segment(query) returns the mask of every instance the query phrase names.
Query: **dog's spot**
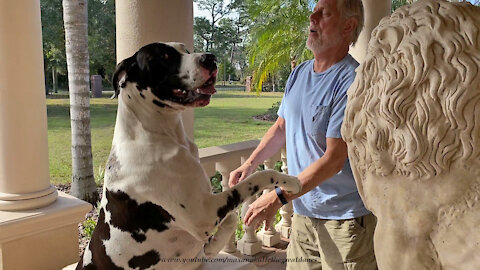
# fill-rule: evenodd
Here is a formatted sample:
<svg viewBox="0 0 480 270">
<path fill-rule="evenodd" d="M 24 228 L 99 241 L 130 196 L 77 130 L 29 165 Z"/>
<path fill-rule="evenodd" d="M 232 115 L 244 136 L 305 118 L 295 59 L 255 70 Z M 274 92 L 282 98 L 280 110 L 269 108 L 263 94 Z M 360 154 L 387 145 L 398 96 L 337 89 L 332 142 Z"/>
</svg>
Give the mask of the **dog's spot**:
<svg viewBox="0 0 480 270">
<path fill-rule="evenodd" d="M 168 229 L 168 223 L 176 219 L 160 206 L 149 202 L 138 205 L 136 201 L 131 199 L 127 194 L 121 191 L 113 192 L 106 190 L 106 197 L 108 202 L 106 208 L 111 214 L 111 225 L 112 225 L 123 231 L 131 233 L 132 238 L 139 242 L 145 241 L 145 234 L 149 229 L 161 232 Z"/>
<path fill-rule="evenodd" d="M 181 253 L 177 251 L 175 254 L 175 257 L 180 257 L 181 255 Z"/>
<path fill-rule="evenodd" d="M 252 196 L 258 192 L 259 190 L 259 186 L 257 185 L 256 184 L 253 188 L 253 190 L 251 194 Z"/>
<path fill-rule="evenodd" d="M 209 233 L 207 232 L 204 233 L 206 234 L 204 235 L 209 236 Z"/>
<path fill-rule="evenodd" d="M 131 259 L 128 262 L 129 267 L 135 269 L 140 269 L 138 270 L 146 269 L 156 264 L 160 261 L 160 256 L 158 252 L 154 250 L 152 250 L 140 256 L 135 256 Z"/>
<path fill-rule="evenodd" d="M 230 194 L 227 198 L 227 201 L 225 205 L 221 207 L 217 210 L 217 216 L 222 220 L 228 213 L 229 212 L 237 207 L 242 200 L 240 195 L 238 191 L 235 189 L 231 191 L 231 196 Z"/>
<path fill-rule="evenodd" d="M 274 183 L 274 179 L 273 176 L 270 180 L 272 184 Z"/>
<path fill-rule="evenodd" d="M 77 270 L 93 270 L 104 269 L 123 270 L 123 268 L 116 266 L 111 259 L 106 253 L 105 247 L 103 241 L 110 239 L 110 229 L 109 225 L 105 221 L 105 213 L 103 207 L 100 211 L 98 221 L 90 242 L 87 248 L 91 251 L 92 254 L 91 263 L 83 267 L 83 259 L 80 260 L 77 266 Z"/>
<path fill-rule="evenodd" d="M 286 184 L 286 181 L 283 181 L 283 184 Z"/>
<path fill-rule="evenodd" d="M 140 93 L 139 93 L 142 98 L 145 99 L 145 97 L 141 91 Z"/>
<path fill-rule="evenodd" d="M 186 208 L 185 205 L 181 204 L 180 205 L 181 207 L 185 209 Z"/>
<path fill-rule="evenodd" d="M 130 100 L 131 98 L 131 96 L 129 95 L 127 95 Z"/>
<path fill-rule="evenodd" d="M 118 173 L 120 169 L 121 166 L 120 163 L 117 158 L 115 151 L 111 151 L 111 152 L 108 159 L 106 167 L 108 174 L 109 172 L 110 178 L 116 178 L 118 177 Z"/>
<path fill-rule="evenodd" d="M 86 266 L 82 269 L 87 270 L 98 270 L 98 268 L 92 264 L 90 264 Z M 78 265 L 77 268 L 78 270 Z M 122 267 L 121 269 L 123 269 Z"/>
<path fill-rule="evenodd" d="M 144 233 L 138 232 L 134 232 L 132 233 L 131 234 L 132 238 L 134 238 L 137 242 L 141 243 L 145 241 L 146 239 L 146 235 Z"/>
<path fill-rule="evenodd" d="M 153 103 L 158 106 L 160 107 L 164 107 L 165 105 L 162 103 L 156 100 L 153 100 Z"/>
</svg>

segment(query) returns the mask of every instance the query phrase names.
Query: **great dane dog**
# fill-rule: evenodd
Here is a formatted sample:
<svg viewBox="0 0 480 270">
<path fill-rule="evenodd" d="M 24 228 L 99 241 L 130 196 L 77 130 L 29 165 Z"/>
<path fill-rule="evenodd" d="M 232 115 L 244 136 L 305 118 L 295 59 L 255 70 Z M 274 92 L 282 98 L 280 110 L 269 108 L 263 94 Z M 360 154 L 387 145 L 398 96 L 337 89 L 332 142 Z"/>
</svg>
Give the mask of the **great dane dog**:
<svg viewBox="0 0 480 270">
<path fill-rule="evenodd" d="M 295 178 L 270 170 L 253 174 L 233 188 L 217 194 L 212 194 L 209 179 L 201 166 L 196 145 L 186 136 L 182 122 L 181 111 L 188 107 L 201 107 L 209 104 L 211 95 L 215 93 L 214 85 L 217 73 L 216 60 L 212 54 L 189 53 L 181 43 L 153 43 L 143 47 L 131 57 L 119 63 L 113 77 L 113 83 L 118 102 L 118 110 L 111 152 L 106 166 L 104 187 L 98 223 L 77 269 L 97 269 L 101 270 L 120 269 L 196 269 L 206 257 L 215 256 L 226 243 L 236 227 L 237 218 L 231 212 L 245 200 L 266 188 L 281 186 L 293 193 L 299 192 L 301 183 Z"/>
</svg>

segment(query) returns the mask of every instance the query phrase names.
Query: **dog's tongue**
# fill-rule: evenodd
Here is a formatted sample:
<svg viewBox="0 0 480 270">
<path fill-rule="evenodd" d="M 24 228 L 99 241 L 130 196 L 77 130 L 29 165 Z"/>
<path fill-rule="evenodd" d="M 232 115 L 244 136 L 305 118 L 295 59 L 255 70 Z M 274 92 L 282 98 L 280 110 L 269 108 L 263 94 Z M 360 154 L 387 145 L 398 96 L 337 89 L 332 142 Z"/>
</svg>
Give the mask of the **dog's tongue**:
<svg viewBox="0 0 480 270">
<path fill-rule="evenodd" d="M 210 99 L 211 95 L 202 95 L 202 96 L 194 101 L 193 104 L 194 107 L 202 107 L 206 106 L 210 103 Z"/>
</svg>

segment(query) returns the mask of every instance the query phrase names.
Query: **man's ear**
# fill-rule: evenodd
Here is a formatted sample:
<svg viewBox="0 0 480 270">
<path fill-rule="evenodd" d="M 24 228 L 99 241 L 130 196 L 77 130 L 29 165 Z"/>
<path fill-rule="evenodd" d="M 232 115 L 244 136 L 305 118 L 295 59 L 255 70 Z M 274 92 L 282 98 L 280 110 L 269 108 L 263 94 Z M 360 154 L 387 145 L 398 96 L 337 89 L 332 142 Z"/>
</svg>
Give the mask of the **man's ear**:
<svg viewBox="0 0 480 270">
<path fill-rule="evenodd" d="M 347 36 L 347 35 L 351 35 L 354 32 L 358 25 L 358 19 L 354 17 L 350 17 L 346 19 L 343 29 L 343 34 Z"/>
</svg>

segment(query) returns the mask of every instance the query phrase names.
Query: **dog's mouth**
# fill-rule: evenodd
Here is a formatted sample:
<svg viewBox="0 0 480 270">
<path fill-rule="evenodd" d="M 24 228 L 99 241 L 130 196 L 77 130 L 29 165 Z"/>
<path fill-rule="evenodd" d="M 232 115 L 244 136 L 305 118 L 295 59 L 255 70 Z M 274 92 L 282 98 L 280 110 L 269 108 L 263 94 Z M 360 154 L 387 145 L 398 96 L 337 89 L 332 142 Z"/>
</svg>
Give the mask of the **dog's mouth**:
<svg viewBox="0 0 480 270">
<path fill-rule="evenodd" d="M 185 106 L 202 107 L 206 106 L 210 103 L 210 99 L 212 95 L 216 93 L 215 86 L 216 79 L 217 73 L 217 69 L 210 73 L 210 77 L 201 85 L 195 88 L 189 90 L 181 89 L 176 89 L 172 90 L 172 95 L 177 99 L 176 102 L 178 102 Z"/>
</svg>

